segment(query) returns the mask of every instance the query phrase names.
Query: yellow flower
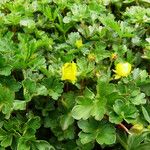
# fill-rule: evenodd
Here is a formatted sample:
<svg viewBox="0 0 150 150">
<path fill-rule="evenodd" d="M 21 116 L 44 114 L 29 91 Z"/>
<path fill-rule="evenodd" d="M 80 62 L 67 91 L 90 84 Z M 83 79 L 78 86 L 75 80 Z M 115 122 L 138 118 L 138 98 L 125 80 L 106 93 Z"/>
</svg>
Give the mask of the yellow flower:
<svg viewBox="0 0 150 150">
<path fill-rule="evenodd" d="M 64 80 L 68 80 L 72 82 L 73 83 L 77 80 L 76 75 L 77 77 L 77 68 L 76 63 L 72 62 L 70 63 L 65 63 L 62 67 L 62 78 L 60 79 Z"/>
<path fill-rule="evenodd" d="M 82 39 L 78 39 L 80 40 L 76 40 L 75 46 L 78 48 L 82 47 L 83 46 Z"/>
<path fill-rule="evenodd" d="M 131 64 L 127 62 L 125 63 L 118 63 L 116 66 L 116 70 L 114 71 L 116 74 L 115 79 L 117 79 L 121 77 L 127 77 L 131 72 Z"/>
</svg>

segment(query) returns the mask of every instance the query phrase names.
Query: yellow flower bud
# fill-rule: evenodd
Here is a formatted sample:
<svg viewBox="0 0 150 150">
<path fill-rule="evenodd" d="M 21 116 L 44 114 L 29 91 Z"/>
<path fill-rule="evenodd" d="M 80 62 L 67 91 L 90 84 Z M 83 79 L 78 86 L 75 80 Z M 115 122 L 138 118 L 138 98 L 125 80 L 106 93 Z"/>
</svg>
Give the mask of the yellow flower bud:
<svg viewBox="0 0 150 150">
<path fill-rule="evenodd" d="M 79 48 L 83 46 L 82 39 L 78 40 L 77 39 L 75 45 L 78 49 Z"/>
<path fill-rule="evenodd" d="M 88 55 L 88 60 L 90 61 L 94 61 L 96 58 L 95 54 L 93 53 L 92 53 Z"/>
<path fill-rule="evenodd" d="M 116 76 L 121 77 L 127 77 L 131 72 L 131 64 L 127 62 L 125 63 L 118 63 L 116 66 L 116 70 L 114 71 L 116 74 Z"/>
<path fill-rule="evenodd" d="M 134 133 L 138 133 L 137 134 L 142 132 L 144 128 L 142 124 L 135 124 L 135 125 L 131 127 L 130 131 Z"/>
<path fill-rule="evenodd" d="M 72 62 L 70 63 L 65 63 L 62 67 L 62 78 L 60 79 L 64 80 L 68 80 L 72 82 L 73 83 L 77 80 L 76 75 L 77 77 L 77 68 L 76 63 Z"/>
<path fill-rule="evenodd" d="M 117 54 L 115 53 L 114 52 L 111 56 L 111 60 L 113 60 L 117 59 Z"/>
<path fill-rule="evenodd" d="M 100 76 L 100 72 L 96 72 L 95 75 L 98 79 Z"/>
</svg>

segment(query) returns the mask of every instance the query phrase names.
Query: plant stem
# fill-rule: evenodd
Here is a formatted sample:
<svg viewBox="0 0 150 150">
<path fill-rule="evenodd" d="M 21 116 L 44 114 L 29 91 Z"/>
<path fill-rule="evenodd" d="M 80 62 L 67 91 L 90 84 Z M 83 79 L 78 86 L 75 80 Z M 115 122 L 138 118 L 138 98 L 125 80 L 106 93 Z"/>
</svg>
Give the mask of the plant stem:
<svg viewBox="0 0 150 150">
<path fill-rule="evenodd" d="M 127 133 L 131 135 L 132 133 L 121 123 L 118 125 L 127 132 Z"/>
</svg>

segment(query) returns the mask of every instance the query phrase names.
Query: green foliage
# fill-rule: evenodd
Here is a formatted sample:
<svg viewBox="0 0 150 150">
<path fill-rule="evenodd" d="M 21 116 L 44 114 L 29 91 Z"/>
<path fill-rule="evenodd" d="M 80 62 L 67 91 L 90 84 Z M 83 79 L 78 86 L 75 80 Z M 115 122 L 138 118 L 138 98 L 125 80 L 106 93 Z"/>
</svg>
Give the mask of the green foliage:
<svg viewBox="0 0 150 150">
<path fill-rule="evenodd" d="M 94 140 L 95 140 L 100 144 L 113 144 L 115 141 L 116 140 L 115 129 L 112 125 L 107 122 L 103 121 L 99 123 L 97 121 L 89 119 L 91 120 L 87 121 L 89 120 L 83 121 L 85 120 L 80 120 L 78 123 L 79 128 L 83 130 L 79 133 L 79 137 L 81 138 L 81 143 L 84 144 L 88 143 Z"/>
<path fill-rule="evenodd" d="M 3 114 L 5 114 L 8 119 L 12 110 L 13 104 L 13 102 L 15 97 L 14 92 L 5 87 L 4 88 L 1 84 L 0 87 L 0 94 L 1 92 L 0 99 L 0 108 Z"/>
<path fill-rule="evenodd" d="M 129 135 L 128 139 L 127 137 L 128 136 L 124 134 L 120 132 L 121 133 L 118 133 L 117 137 L 120 142 L 124 148 L 126 150 L 137 150 L 135 149 L 140 150 L 145 150 L 150 148 L 150 144 L 148 139 L 149 137 L 149 131 L 144 131 L 143 133 L 139 134 Z"/>
<path fill-rule="evenodd" d="M 0 115 L 0 149 L 25 150 L 75 150 L 110 149 L 115 150 L 119 149 L 132 150 L 146 150 L 150 148 L 150 137 L 149 133 L 150 127 L 150 64 L 150 32 L 149 28 L 150 20 L 150 0 L 57 0 L 2 0 L 0 2 Z M 74 73 L 77 79 L 74 83 L 62 80 L 62 67 L 66 63 L 70 63 L 73 62 L 77 68 Z M 131 73 L 126 77 L 116 78 L 115 66 L 122 62 L 127 62 L 131 64 L 132 68 Z M 132 126 L 136 127 L 141 125 L 144 129 L 139 133 L 132 132 Z"/>
</svg>

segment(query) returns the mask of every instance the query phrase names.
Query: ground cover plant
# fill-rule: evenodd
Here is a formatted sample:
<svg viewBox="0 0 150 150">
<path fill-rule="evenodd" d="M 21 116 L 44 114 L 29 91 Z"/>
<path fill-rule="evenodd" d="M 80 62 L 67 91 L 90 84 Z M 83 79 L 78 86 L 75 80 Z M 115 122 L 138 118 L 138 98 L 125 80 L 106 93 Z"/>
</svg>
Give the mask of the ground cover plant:
<svg viewBox="0 0 150 150">
<path fill-rule="evenodd" d="M 1 0 L 0 3 L 0 150 L 87 150 L 146 150 L 150 149 L 150 47 L 150 0 Z"/>
</svg>

